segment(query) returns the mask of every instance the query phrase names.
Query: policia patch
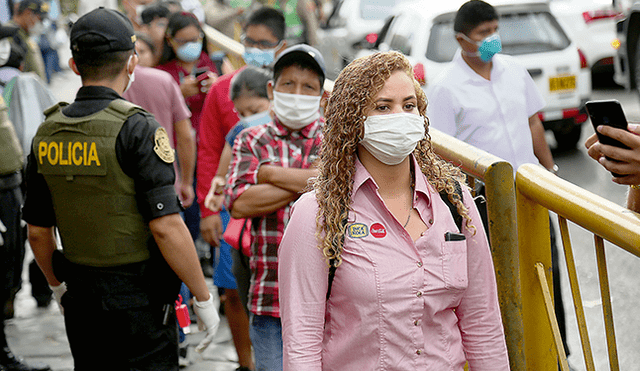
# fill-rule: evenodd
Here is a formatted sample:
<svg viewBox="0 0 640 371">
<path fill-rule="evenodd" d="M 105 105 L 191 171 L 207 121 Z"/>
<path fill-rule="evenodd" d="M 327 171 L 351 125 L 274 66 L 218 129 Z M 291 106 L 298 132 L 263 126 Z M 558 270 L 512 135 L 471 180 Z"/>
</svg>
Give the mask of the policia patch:
<svg viewBox="0 0 640 371">
<path fill-rule="evenodd" d="M 163 127 L 156 128 L 154 139 L 155 146 L 154 147 L 154 151 L 158 156 L 163 161 L 167 163 L 173 163 L 175 159 L 175 154 L 173 149 L 171 148 L 168 135 L 166 131 Z"/>
</svg>

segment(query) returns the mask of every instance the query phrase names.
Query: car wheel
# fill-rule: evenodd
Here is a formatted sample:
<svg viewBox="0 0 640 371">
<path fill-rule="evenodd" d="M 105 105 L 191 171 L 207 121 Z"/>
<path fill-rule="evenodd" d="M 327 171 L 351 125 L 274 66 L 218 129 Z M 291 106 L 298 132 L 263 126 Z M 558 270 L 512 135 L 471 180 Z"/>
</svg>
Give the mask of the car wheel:
<svg viewBox="0 0 640 371">
<path fill-rule="evenodd" d="M 581 137 L 582 127 L 581 125 L 576 125 L 568 131 L 564 132 L 558 131 L 554 131 L 553 133 L 557 143 L 556 150 L 559 151 L 566 151 L 570 150 L 575 149 Z"/>
</svg>

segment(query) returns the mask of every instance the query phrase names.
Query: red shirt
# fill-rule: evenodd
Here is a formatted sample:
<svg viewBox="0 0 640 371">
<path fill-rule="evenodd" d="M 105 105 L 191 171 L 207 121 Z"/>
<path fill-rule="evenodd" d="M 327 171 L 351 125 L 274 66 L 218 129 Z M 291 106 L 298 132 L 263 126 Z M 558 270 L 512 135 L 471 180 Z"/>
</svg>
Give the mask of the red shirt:
<svg viewBox="0 0 640 371">
<path fill-rule="evenodd" d="M 205 93 L 200 93 L 185 99 L 186 103 L 192 113 L 191 120 L 192 124 L 198 136 L 199 130 L 199 126 L 201 114 L 206 97 Z M 187 71 L 178 63 L 177 58 L 162 65 L 155 67 L 171 74 L 175 81 L 181 84 L 184 77 L 193 73 L 191 71 Z M 205 52 L 201 52 L 200 58 L 196 67 L 201 68 L 208 67 L 211 72 L 218 73 L 214 64 Z"/>
<path fill-rule="evenodd" d="M 204 206 L 204 201 L 209 190 L 213 178 L 217 172 L 221 154 L 224 148 L 225 136 L 239 120 L 229 96 L 231 79 L 243 69 L 238 69 L 232 73 L 221 76 L 211 87 L 205 99 L 201 117 L 197 165 L 197 198 L 200 205 L 201 217 L 204 218 L 214 213 Z"/>
</svg>

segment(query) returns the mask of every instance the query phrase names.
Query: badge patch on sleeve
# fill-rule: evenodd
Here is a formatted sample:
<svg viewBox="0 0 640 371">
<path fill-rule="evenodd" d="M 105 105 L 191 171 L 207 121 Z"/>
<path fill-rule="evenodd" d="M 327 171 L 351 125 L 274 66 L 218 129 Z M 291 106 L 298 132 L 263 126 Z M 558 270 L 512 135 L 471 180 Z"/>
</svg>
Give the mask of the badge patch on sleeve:
<svg viewBox="0 0 640 371">
<path fill-rule="evenodd" d="M 167 163 L 173 163 L 175 159 L 175 154 L 173 149 L 171 148 L 168 135 L 166 131 L 163 127 L 156 128 L 154 139 L 155 146 L 154 147 L 154 151 L 158 156 L 163 161 Z"/>
</svg>

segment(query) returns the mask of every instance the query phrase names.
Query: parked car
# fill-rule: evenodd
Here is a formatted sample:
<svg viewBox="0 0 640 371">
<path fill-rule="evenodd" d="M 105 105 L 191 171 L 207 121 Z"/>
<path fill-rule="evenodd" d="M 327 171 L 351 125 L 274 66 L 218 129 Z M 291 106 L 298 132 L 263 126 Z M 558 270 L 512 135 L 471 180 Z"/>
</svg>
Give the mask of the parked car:
<svg viewBox="0 0 640 371">
<path fill-rule="evenodd" d="M 318 43 L 317 48 L 323 56 L 326 64 L 327 77 L 334 80 L 339 73 L 355 56 L 358 50 L 371 47 L 377 40 L 378 32 L 382 27 L 385 20 L 396 5 L 407 0 L 338 0 L 326 22 L 318 31 Z"/>
<path fill-rule="evenodd" d="M 527 68 L 545 99 L 547 105 L 539 114 L 545 129 L 552 130 L 559 150 L 573 149 L 580 139 L 581 125 L 588 119 L 583 105 L 591 96 L 591 76 L 585 56 L 570 39 L 550 11 L 548 3 L 528 0 L 496 0 L 492 2 L 500 16 L 499 31 L 503 46 L 503 53 L 513 55 Z M 395 9 L 387 31 L 377 43 L 377 51 L 396 50 L 408 56 L 414 65 L 414 72 L 425 89 L 431 79 L 435 78 L 452 59 L 459 46 L 455 38 L 453 23 L 457 10 L 466 1 L 458 0 L 437 2 L 422 0 L 423 1 L 401 4 Z M 374 51 L 361 51 L 360 56 Z"/>
<path fill-rule="evenodd" d="M 628 89 L 638 89 L 640 93 L 640 22 L 640 0 L 623 8 L 623 15 L 619 18 L 615 28 L 618 41 L 618 47 L 616 55 L 614 57 L 614 81 Z"/>
<path fill-rule="evenodd" d="M 604 73 L 613 74 L 613 64 L 616 51 L 615 46 L 616 34 L 615 29 L 616 19 L 622 13 L 614 7 L 612 0 L 552 0 L 549 4 L 553 14 L 558 19 L 569 36 L 584 54 L 593 73 Z"/>
</svg>

